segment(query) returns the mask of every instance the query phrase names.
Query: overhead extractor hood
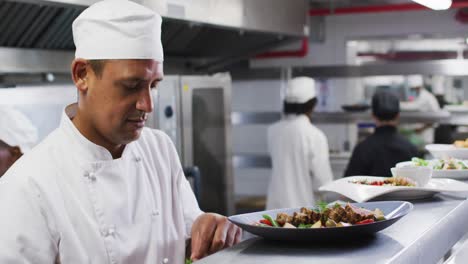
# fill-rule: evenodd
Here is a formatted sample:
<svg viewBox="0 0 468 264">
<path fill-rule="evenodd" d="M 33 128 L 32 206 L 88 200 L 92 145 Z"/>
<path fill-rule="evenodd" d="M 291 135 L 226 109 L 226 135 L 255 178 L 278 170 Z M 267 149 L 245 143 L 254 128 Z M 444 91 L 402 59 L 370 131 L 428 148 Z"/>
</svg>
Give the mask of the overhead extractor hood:
<svg viewBox="0 0 468 264">
<path fill-rule="evenodd" d="M 306 11 L 309 4 L 304 0 L 182 0 L 164 0 L 161 12 L 164 18 L 162 39 L 165 51 L 166 69 L 173 67 L 178 71 L 209 72 L 222 69 L 227 65 L 287 43 L 299 40 L 303 37 L 307 23 Z M 85 8 L 98 0 L 0 0 L 0 54 L 8 54 L 0 66 L 0 74 L 11 73 L 46 72 L 68 72 L 70 62 L 73 57 L 74 47 L 71 29 L 72 22 Z M 134 0 L 144 4 L 150 4 L 152 0 Z"/>
</svg>

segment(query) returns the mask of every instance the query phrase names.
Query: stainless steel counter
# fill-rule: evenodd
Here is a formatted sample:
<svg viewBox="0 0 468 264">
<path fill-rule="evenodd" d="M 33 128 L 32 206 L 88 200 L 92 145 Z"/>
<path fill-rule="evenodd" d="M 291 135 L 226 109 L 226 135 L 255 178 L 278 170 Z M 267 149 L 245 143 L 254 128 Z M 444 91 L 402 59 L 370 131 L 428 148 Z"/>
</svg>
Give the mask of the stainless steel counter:
<svg viewBox="0 0 468 264">
<path fill-rule="evenodd" d="M 435 263 L 442 259 L 444 255 L 468 230 L 468 203 L 465 199 L 438 195 L 432 199 L 416 202 L 414 210 L 398 222 L 372 237 L 351 242 L 323 243 L 286 243 L 267 241 L 260 238 L 249 239 L 231 248 L 221 251 L 196 263 L 266 263 L 270 264 L 281 263 L 319 263 L 323 264 L 332 263 L 383 263 L 420 264 Z"/>
</svg>

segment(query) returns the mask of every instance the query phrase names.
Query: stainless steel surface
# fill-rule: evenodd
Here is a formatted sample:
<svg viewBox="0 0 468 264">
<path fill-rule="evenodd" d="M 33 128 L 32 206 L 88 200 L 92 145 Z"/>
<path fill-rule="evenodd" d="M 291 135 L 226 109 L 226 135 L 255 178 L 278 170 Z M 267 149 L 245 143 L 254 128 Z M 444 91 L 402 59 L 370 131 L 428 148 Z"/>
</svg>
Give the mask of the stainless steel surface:
<svg viewBox="0 0 468 264">
<path fill-rule="evenodd" d="M 468 222 L 460 220 L 468 218 L 468 202 L 464 199 L 452 199 L 442 196 L 436 196 L 435 198 L 414 203 L 415 207 L 412 212 L 390 227 L 380 232 L 376 236 L 365 239 L 355 238 L 349 242 L 323 243 L 287 243 L 271 242 L 256 238 L 245 241 L 238 245 L 222 251 L 203 259 L 198 263 L 267 263 L 271 264 L 282 263 L 319 263 L 323 264 L 332 263 L 383 263 L 414 264 L 437 263 L 452 246 L 468 231 Z"/>
<path fill-rule="evenodd" d="M 174 6 L 179 5 L 178 9 L 183 11 L 176 14 L 166 13 L 162 26 L 162 38 L 168 70 L 175 74 L 216 72 L 222 70 L 239 61 L 282 45 L 302 39 L 304 35 L 304 27 L 307 23 L 305 8 L 306 4 L 304 0 L 296 0 L 285 2 L 281 0 L 259 0 L 255 1 L 239 0 L 198 0 L 192 1 L 172 0 L 158 2 L 151 0 L 135 0 L 150 5 Z M 77 0 L 73 1 L 51 0 L 37 0 L 25 1 L 3 0 L 0 4 L 0 47 L 73 51 L 75 48 L 73 40 L 71 25 L 75 18 L 90 4 L 97 1 Z M 52 53 L 49 60 L 36 62 L 47 64 L 51 60 L 61 61 L 61 57 Z M 4 67 L 12 67 L 9 65 L 4 63 Z M 10 58 L 17 54 L 9 54 Z M 61 69 L 68 70 L 68 66 Z"/>
<path fill-rule="evenodd" d="M 252 124 L 270 124 L 274 122 L 279 121 L 281 118 L 281 113 L 277 112 L 233 112 L 231 116 L 233 125 Z"/>
<path fill-rule="evenodd" d="M 71 62 L 74 58 L 74 52 L 60 51 L 39 50 L 12 48 L 0 48 L 0 57 L 2 61 L 0 64 L 0 74 L 9 73 L 46 73 L 50 72 L 55 73 L 70 73 Z"/>
<path fill-rule="evenodd" d="M 373 122 L 370 112 L 360 112 L 356 113 L 340 112 L 314 112 L 312 116 L 312 122 L 317 123 L 342 123 L 365 122 Z M 234 125 L 253 124 L 270 124 L 281 119 L 281 113 L 277 112 L 232 112 L 232 120 Z M 450 123 L 451 117 L 451 113 L 444 111 L 430 113 L 424 112 L 400 112 L 400 123 L 412 123 L 416 122 L 421 123 Z"/>
<path fill-rule="evenodd" d="M 335 8 L 358 7 L 359 6 L 380 5 L 393 4 L 404 3 L 408 3 L 408 0 L 309 0 L 309 2 L 312 8 L 328 8 L 332 10 Z"/>
<path fill-rule="evenodd" d="M 233 167 L 237 169 L 238 168 L 272 168 L 271 159 L 268 155 L 260 155 L 244 154 L 246 155 L 241 154 L 237 154 L 233 156 Z"/>
<path fill-rule="evenodd" d="M 73 6 L 86 7 L 99 1 L 101 0 L 13 0 L 16 2 L 34 3 L 42 5 L 46 5 L 65 6 Z"/>
<path fill-rule="evenodd" d="M 292 0 L 288 1 L 278 0 L 258 0 L 254 1 L 244 0 L 202 0 L 180 1 L 169 0 L 161 2 L 163 6 L 159 11 L 164 17 L 214 25 L 219 26 L 266 32 L 279 33 L 287 35 L 300 36 L 304 36 L 304 27 L 307 23 L 307 17 L 308 3 L 304 0 Z M 49 5 L 63 7 L 85 7 L 99 1 L 95 0 L 16 0 L 17 2 L 34 3 L 41 5 Z M 156 5 L 147 0 L 133 0 L 136 2 L 152 6 Z"/>
<path fill-rule="evenodd" d="M 182 152 L 182 141 L 181 137 L 182 133 L 182 117 L 180 99 L 180 76 L 169 76 L 165 75 L 163 80 L 153 92 L 153 97 L 154 111 L 149 117 L 147 124 L 149 127 L 158 128 L 164 131 L 171 139 L 175 145 L 179 155 L 181 158 Z"/>
<path fill-rule="evenodd" d="M 409 75 L 413 74 L 432 75 L 462 76 L 468 75 L 468 60 L 439 60 L 437 61 L 411 62 L 404 62 L 398 63 L 394 62 L 382 64 L 384 63 L 367 64 L 359 66 L 344 65 L 330 66 L 297 67 L 293 67 L 293 76 L 303 76 L 327 78 L 340 78 L 351 77 L 374 76 L 399 75 Z"/>
<path fill-rule="evenodd" d="M 181 97 L 183 166 L 199 166 L 201 174 L 201 193 L 199 202 L 202 209 L 230 215 L 234 210 L 232 158 L 231 132 L 232 128 L 231 121 L 231 79 L 229 74 L 218 74 L 214 76 L 182 76 L 181 81 Z"/>
<path fill-rule="evenodd" d="M 444 263 L 445 264 L 464 264 L 467 262 L 468 258 L 468 236 L 466 236 L 460 240 L 458 247 L 454 247 L 455 249 L 456 250 L 452 250 L 452 254 L 451 255 Z"/>
</svg>

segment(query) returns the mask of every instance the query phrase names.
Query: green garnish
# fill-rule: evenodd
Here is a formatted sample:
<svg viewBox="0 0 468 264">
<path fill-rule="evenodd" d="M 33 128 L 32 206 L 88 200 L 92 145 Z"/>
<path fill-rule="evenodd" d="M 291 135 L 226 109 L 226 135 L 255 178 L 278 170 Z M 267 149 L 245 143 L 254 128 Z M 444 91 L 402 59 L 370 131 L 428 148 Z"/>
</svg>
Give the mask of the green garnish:
<svg viewBox="0 0 468 264">
<path fill-rule="evenodd" d="M 302 229 L 307 228 L 311 228 L 313 224 L 299 224 L 298 228 Z"/>
<path fill-rule="evenodd" d="M 429 164 L 429 162 L 423 159 L 417 158 L 418 157 L 414 157 L 413 156 L 412 161 L 416 166 L 428 166 Z"/>
<path fill-rule="evenodd" d="M 468 168 L 465 164 L 464 162 L 460 161 L 458 162 L 461 167 L 461 169 L 468 169 Z"/>
<path fill-rule="evenodd" d="M 325 211 L 328 207 L 328 203 L 324 201 L 320 201 L 316 203 L 318 204 L 317 205 L 319 212 L 323 213 L 321 212 Z"/>
<path fill-rule="evenodd" d="M 185 259 L 185 264 L 192 264 L 192 260 L 188 258 Z"/>
<path fill-rule="evenodd" d="M 266 214 L 264 214 L 262 215 L 264 219 L 268 220 L 274 227 L 279 227 L 279 224 L 270 216 Z"/>
</svg>

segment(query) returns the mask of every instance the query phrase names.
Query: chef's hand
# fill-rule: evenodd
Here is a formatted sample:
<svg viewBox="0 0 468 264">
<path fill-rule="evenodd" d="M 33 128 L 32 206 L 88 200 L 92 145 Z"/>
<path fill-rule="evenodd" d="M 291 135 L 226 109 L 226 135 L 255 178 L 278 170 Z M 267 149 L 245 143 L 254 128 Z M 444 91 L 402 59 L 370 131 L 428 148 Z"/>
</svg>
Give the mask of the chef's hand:
<svg viewBox="0 0 468 264">
<path fill-rule="evenodd" d="M 224 216 L 213 213 L 204 213 L 197 218 L 192 226 L 191 253 L 190 259 L 194 261 L 198 260 L 208 255 L 216 252 L 224 248 L 226 248 L 238 243 L 241 239 L 242 232 L 240 228 L 233 224 Z"/>
</svg>

